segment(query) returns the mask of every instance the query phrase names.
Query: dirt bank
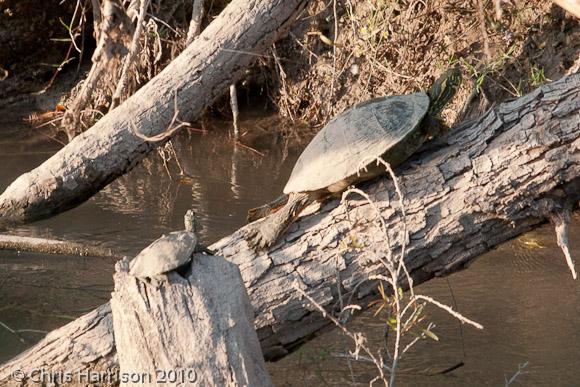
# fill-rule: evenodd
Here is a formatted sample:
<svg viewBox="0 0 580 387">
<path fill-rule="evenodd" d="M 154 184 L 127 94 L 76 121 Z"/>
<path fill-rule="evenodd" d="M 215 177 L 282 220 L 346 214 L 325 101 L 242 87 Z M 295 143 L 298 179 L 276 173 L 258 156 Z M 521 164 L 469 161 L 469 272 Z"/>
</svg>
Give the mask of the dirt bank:
<svg viewBox="0 0 580 387">
<path fill-rule="evenodd" d="M 275 75 L 268 77 L 277 81 L 271 89 L 276 91 L 276 103 L 283 115 L 318 125 L 357 102 L 379 95 L 406 93 L 426 88 L 447 67 L 459 62 L 466 80 L 457 102 L 449 108 L 445 115 L 449 122 L 454 121 L 473 90 L 474 83 L 484 103 L 496 103 L 511 97 L 517 97 L 544 82 L 557 79 L 566 73 L 578 58 L 580 50 L 580 26 L 578 21 L 550 2 L 539 0 L 501 2 L 501 16 L 490 1 L 439 0 L 433 1 L 347 1 L 333 10 L 333 2 L 317 2 L 311 7 L 309 16 L 302 19 L 302 36 L 290 36 L 277 46 L 278 56 L 287 60 L 271 61 L 269 68 Z"/>
<path fill-rule="evenodd" d="M 75 7 L 74 1 L 44 0 L 40 2 L 36 0 L 0 0 L 0 99 L 37 92 L 45 88 L 55 74 L 55 70 L 69 58 L 78 58 L 78 53 L 69 53 L 70 43 L 70 36 L 65 24 L 72 18 Z"/>
<path fill-rule="evenodd" d="M 493 1 L 440 0 L 429 1 L 313 1 L 289 36 L 272 47 L 247 74 L 247 79 L 237 86 L 241 99 L 254 109 L 266 101 L 292 122 L 306 124 L 298 127 L 300 137 L 313 133 L 330 118 L 353 104 L 378 95 L 406 93 L 427 88 L 434 78 L 451 65 L 460 64 L 466 80 L 457 99 L 443 115 L 450 124 L 457 120 L 467 100 L 472 102 L 472 114 L 494 103 L 523 94 L 542 83 L 559 78 L 577 63 L 580 50 L 580 27 L 578 21 L 550 2 L 535 0 L 501 3 L 501 9 L 495 9 Z M 0 70 L 6 79 L 0 82 L 0 98 L 34 92 L 49 85 L 55 69 L 45 64 L 61 64 L 70 60 L 69 71 L 77 70 L 78 52 L 69 53 L 70 43 L 60 40 L 69 36 L 66 25 L 72 25 L 75 3 L 52 0 L 40 3 L 33 1 L 0 0 L 0 40 Z M 188 21 L 189 3 L 167 10 L 153 2 L 153 9 L 171 17 L 167 19 L 175 25 L 174 41 L 162 41 L 163 62 L 151 61 L 152 54 L 159 55 L 151 44 L 143 56 L 137 87 L 153 76 L 183 48 L 182 42 Z M 227 117 L 229 113 L 227 97 L 215 104 L 213 111 Z M 204 19 L 205 26 L 225 4 L 222 0 L 210 8 Z M 92 32 L 89 28 L 83 32 L 86 52 L 82 56 L 90 58 Z M 87 1 L 85 26 L 90 26 L 90 8 Z M 284 134 L 297 134 L 284 128 Z M 106 100 L 111 93 L 102 92 Z"/>
</svg>

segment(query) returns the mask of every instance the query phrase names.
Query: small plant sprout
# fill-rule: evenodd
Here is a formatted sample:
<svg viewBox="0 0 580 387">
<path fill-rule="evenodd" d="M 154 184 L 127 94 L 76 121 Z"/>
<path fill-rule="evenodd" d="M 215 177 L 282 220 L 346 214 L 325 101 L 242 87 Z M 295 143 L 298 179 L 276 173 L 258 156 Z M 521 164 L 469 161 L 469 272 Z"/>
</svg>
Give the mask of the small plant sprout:
<svg viewBox="0 0 580 387">
<path fill-rule="evenodd" d="M 544 69 L 540 67 L 532 66 L 530 72 L 530 81 L 532 86 L 537 87 L 545 83 L 547 80 L 544 73 Z"/>
<path fill-rule="evenodd" d="M 511 385 L 521 376 L 529 373 L 526 369 L 529 363 L 529 362 L 525 361 L 527 362 L 518 365 L 518 370 L 508 379 L 506 375 L 505 380 L 505 386 L 507 387 Z"/>
</svg>

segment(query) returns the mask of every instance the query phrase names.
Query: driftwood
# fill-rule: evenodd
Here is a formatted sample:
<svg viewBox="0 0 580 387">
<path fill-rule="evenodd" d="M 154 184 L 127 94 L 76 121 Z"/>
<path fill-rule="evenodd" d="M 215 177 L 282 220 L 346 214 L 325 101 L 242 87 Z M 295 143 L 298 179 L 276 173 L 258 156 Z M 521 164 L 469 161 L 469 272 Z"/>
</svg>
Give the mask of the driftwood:
<svg viewBox="0 0 580 387">
<path fill-rule="evenodd" d="M 115 277 L 115 289 L 111 301 L 115 340 L 120 369 L 119 380 L 125 384 L 137 386 L 167 384 L 171 385 L 244 386 L 268 386 L 273 385 L 267 372 L 254 326 L 254 315 L 238 267 L 221 257 L 195 254 L 187 279 L 174 272 L 167 274 L 167 281 L 141 280 L 127 274 L 127 260 L 118 262 Z"/>
<path fill-rule="evenodd" d="M 498 105 L 476 121 L 455 128 L 439 142 L 430 144 L 397 170 L 406 212 L 405 222 L 409 237 L 405 257 L 406 265 L 415 284 L 465 268 L 479 255 L 510 239 L 576 207 L 580 198 L 580 74 L 574 74 L 540 88 L 516 100 Z M 298 286 L 328 310 L 337 308 L 340 293 L 345 304 L 359 300 L 366 307 L 366 299 L 377 288 L 367 277 L 384 271 L 373 250 L 364 247 L 372 244 L 372 239 L 381 237 L 373 207 L 363 200 L 350 201 L 347 206 L 336 201 L 327 203 L 316 213 L 302 218 L 292 226 L 282 241 L 267 252 L 256 254 L 248 248 L 243 238 L 243 228 L 210 247 L 238 266 L 256 314 L 255 323 L 266 359 L 281 356 L 327 323 L 299 294 L 294 286 Z M 93 362 L 83 362 L 81 366 L 98 368 L 105 364 L 116 364 L 116 353 L 110 328 L 112 319 L 105 305 L 98 310 L 53 332 L 34 347 L 0 367 L 0 380 L 8 378 L 15 369 L 29 370 L 41 366 L 49 370 L 62 367 L 61 358 L 70 364 L 81 356 L 91 358 Z M 403 227 L 399 201 L 391 180 L 385 178 L 362 185 L 384 217 L 393 253 L 401 253 L 400 237 Z M 95 336 L 95 331 L 101 333 L 98 345 L 88 347 L 87 335 Z M 567 216 L 558 216 L 565 222 Z"/>
<path fill-rule="evenodd" d="M 98 257 L 114 257 L 121 258 L 121 256 L 112 252 L 110 249 L 72 242 L 50 239 L 9 235 L 0 235 L 0 250 L 12 250 L 33 252 L 49 254 L 74 255 Z"/>
<path fill-rule="evenodd" d="M 0 227 L 13 223 L 35 221 L 72 208 L 85 201 L 112 181 L 131 169 L 145 156 L 163 142 L 151 143 L 136 135 L 133 128 L 150 138 L 166 130 L 173 120 L 175 107 L 185 113 L 180 119 L 185 120 L 194 118 L 224 92 L 243 75 L 243 70 L 264 50 L 285 33 L 298 14 L 305 6 L 307 0 L 233 0 L 215 20 L 186 49 L 159 74 L 123 103 L 37 168 L 21 176 L 12 183 L 0 197 Z"/>
</svg>

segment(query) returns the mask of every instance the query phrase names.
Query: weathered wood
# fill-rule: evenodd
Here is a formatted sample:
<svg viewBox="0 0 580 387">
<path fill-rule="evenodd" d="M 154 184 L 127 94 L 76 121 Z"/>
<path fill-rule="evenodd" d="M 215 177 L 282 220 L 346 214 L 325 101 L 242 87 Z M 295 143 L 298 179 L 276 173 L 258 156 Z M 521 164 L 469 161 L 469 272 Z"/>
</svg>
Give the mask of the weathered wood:
<svg viewBox="0 0 580 387">
<path fill-rule="evenodd" d="M 111 301 L 115 339 L 119 362 L 121 381 L 128 381 L 127 385 L 155 385 L 167 383 L 171 385 L 248 386 L 272 386 L 254 327 L 254 315 L 238 267 L 222 258 L 195 253 L 187 279 L 174 272 L 168 273 L 168 281 L 140 280 L 127 273 L 128 261 L 120 261 L 115 276 L 115 289 Z"/>
<path fill-rule="evenodd" d="M 81 379 L 76 380 L 82 385 L 87 385 L 89 376 L 103 375 L 103 384 L 107 384 L 107 377 L 117 375 L 118 365 L 113 333 L 113 325 L 110 304 L 105 304 L 78 319 L 62 328 L 50 332 L 42 341 L 42 346 L 26 352 L 26 356 L 22 358 L 20 356 L 3 366 L 0 372 L 0 386 L 33 386 L 48 385 L 60 380 L 62 385 L 73 382 L 73 375 Z"/>
<path fill-rule="evenodd" d="M 0 250 L 14 250 L 50 254 L 73 255 L 99 257 L 114 257 L 121 258 L 120 254 L 115 254 L 109 249 L 97 246 L 93 246 L 89 245 L 66 241 L 32 237 L 27 237 L 12 235 L 0 235 Z"/>
<path fill-rule="evenodd" d="M 406 210 L 406 223 L 409 236 L 405 261 L 415 284 L 465 268 L 479 255 L 505 241 L 544 223 L 550 211 L 576 207 L 580 198 L 580 74 L 575 74 L 540 88 L 516 100 L 499 105 L 474 122 L 456 128 L 436 144 L 431 144 L 397 170 Z M 323 318 L 301 299 L 292 285 L 296 284 L 329 310 L 339 304 L 337 284 L 344 298 L 363 299 L 376 289 L 375 284 L 366 282 L 369 275 L 384 272 L 371 248 L 342 250 L 340 242 L 349 240 L 349 235 L 356 236 L 358 245 L 368 246 L 373 238 L 380 236 L 372 207 L 365 201 L 350 201 L 348 218 L 345 206 L 335 201 L 326 204 L 315 214 L 304 217 L 294 224 L 282 241 L 267 252 L 255 254 L 247 246 L 240 230 L 210 247 L 239 267 L 256 315 L 255 325 L 266 357 L 281 356 L 303 339 L 326 324 Z M 397 196 L 390 180 L 381 179 L 361 186 L 375 202 L 385 219 L 394 255 L 399 253 L 402 224 Z M 47 339 L 0 368 L 0 380 L 16 367 L 28 364 L 28 359 L 52 343 Z M 72 356 L 68 332 L 81 330 L 89 321 L 85 318 L 71 323 L 50 335 L 62 335 L 62 356 Z M 114 350 L 101 353 L 110 362 L 114 362 Z M 111 335 L 103 340 L 114 341 Z"/>
<path fill-rule="evenodd" d="M 204 6 L 204 0 L 192 0 L 192 14 L 188 31 L 185 44 L 188 45 L 192 43 L 196 37 L 200 34 L 202 25 L 202 21 L 204 17 L 205 13 Z"/>
<path fill-rule="evenodd" d="M 243 70 L 257 58 L 256 54 L 264 50 L 285 32 L 306 4 L 307 0 L 233 0 L 215 20 L 173 61 L 159 74 L 123 103 L 37 168 L 21 176 L 12 183 L 0 197 L 0 226 L 18 222 L 27 222 L 44 218 L 74 207 L 85 201 L 112 181 L 134 167 L 138 162 L 163 141 L 156 143 L 149 143 L 133 133 L 133 126 L 146 136 L 154 136 L 167 129 L 174 115 L 175 101 L 178 109 L 183 113 L 179 118 L 185 120 L 194 118 L 224 92 L 243 75 Z"/>
</svg>

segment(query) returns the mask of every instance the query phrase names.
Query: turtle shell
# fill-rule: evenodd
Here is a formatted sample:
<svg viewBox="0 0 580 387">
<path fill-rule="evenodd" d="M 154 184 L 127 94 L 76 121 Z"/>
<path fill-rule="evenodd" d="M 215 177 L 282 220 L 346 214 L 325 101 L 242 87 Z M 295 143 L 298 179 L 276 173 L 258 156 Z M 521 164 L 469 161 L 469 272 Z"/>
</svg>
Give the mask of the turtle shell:
<svg viewBox="0 0 580 387">
<path fill-rule="evenodd" d="M 284 193 L 314 191 L 327 188 L 351 176 L 356 175 L 359 170 L 384 154 L 395 145 L 410 139 L 429 110 L 430 99 L 426 93 L 419 92 L 406 95 L 381 97 L 358 104 L 332 119 L 314 138 L 300 156 L 284 189 Z M 389 162 L 387 153 L 385 161 Z"/>
<path fill-rule="evenodd" d="M 188 231 L 176 231 L 165 235 L 156 240 L 138 254 L 129 264 L 129 273 L 134 276 L 143 278 L 155 276 L 175 269 L 183 265 L 189 261 L 195 249 L 198 240 L 195 233 Z"/>
</svg>

